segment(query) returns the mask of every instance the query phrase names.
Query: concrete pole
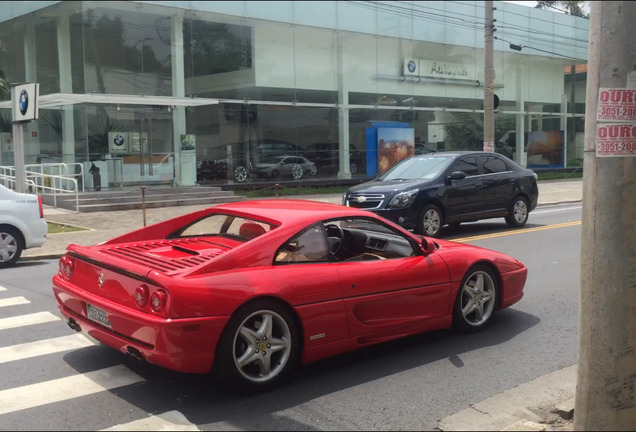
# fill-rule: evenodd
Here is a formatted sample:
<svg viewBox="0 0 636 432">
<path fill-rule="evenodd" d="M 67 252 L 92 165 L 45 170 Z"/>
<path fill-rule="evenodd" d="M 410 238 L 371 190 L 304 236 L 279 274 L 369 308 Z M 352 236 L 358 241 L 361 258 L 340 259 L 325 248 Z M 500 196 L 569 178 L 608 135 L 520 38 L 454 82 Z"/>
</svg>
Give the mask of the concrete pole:
<svg viewBox="0 0 636 432">
<path fill-rule="evenodd" d="M 494 151 L 494 85 L 495 73 L 494 69 L 493 36 L 494 23 L 493 18 L 493 12 L 494 10 L 493 1 L 485 1 L 485 13 L 484 62 L 485 67 L 484 72 L 484 134 L 483 151 Z"/>
<path fill-rule="evenodd" d="M 604 157 L 596 155 L 597 133 L 597 109 L 599 88 L 627 88 L 627 75 L 636 68 L 636 34 L 632 31 L 636 18 L 636 4 L 629 1 L 591 2 L 590 41 L 587 87 L 583 192 L 583 204 L 578 369 L 574 419 L 574 430 L 634 430 L 636 422 L 636 226 L 634 219 L 636 212 L 636 157 Z"/>
</svg>

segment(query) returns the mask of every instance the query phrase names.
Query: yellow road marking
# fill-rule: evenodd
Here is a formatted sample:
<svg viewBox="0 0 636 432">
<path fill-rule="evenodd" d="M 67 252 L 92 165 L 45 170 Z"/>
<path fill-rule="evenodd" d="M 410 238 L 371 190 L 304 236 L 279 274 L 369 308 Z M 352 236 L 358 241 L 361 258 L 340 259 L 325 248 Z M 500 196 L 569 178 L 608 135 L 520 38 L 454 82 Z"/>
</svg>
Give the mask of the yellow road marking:
<svg viewBox="0 0 636 432">
<path fill-rule="evenodd" d="M 448 239 L 455 242 L 466 242 L 484 239 L 494 238 L 499 237 L 518 234 L 522 234 L 539 231 L 551 229 L 561 228 L 574 226 L 579 225 L 583 222 L 580 221 L 573 221 L 575 222 L 570 222 L 545 226 L 518 230 L 514 230 L 497 233 L 475 236 L 453 239 Z"/>
</svg>

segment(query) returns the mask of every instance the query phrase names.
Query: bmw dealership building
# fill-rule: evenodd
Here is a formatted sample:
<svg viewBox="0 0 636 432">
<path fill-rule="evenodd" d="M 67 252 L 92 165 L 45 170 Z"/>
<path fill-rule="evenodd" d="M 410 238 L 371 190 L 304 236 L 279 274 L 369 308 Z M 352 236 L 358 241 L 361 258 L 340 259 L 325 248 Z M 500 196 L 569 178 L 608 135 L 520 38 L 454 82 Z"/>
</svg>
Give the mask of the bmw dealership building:
<svg viewBox="0 0 636 432">
<path fill-rule="evenodd" d="M 90 167 L 101 167 L 103 187 L 150 184 L 189 185 L 255 181 L 253 166 L 271 155 L 297 155 L 317 163 L 317 170 L 309 174 L 314 181 L 373 177 L 381 169 L 380 146 L 393 146 L 406 152 L 483 149 L 485 1 L 336 1 L 0 1 L 0 68 L 8 84 L 39 83 L 39 118 L 24 126 L 24 158 L 26 164 L 75 164 L 86 177 Z M 494 1 L 494 92 L 499 102 L 495 114 L 495 150 L 530 168 L 568 167 L 582 159 L 588 20 L 560 13 Z M 10 101 L 0 102 L 0 166 L 14 166 L 15 156 Z M 242 165 L 246 176 L 234 175 Z"/>
</svg>

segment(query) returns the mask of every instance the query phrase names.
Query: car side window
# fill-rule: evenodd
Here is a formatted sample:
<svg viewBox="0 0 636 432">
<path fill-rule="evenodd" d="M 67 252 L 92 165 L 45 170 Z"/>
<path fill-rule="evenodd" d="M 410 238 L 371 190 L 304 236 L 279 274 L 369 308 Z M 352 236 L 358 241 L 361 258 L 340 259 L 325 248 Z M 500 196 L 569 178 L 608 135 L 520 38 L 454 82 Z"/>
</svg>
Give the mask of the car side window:
<svg viewBox="0 0 636 432">
<path fill-rule="evenodd" d="M 483 168 L 484 174 L 489 174 L 496 173 L 505 172 L 510 170 L 505 162 L 500 158 L 496 156 L 492 155 L 482 156 L 480 157 L 483 164 Z"/>
<path fill-rule="evenodd" d="M 460 171 L 464 172 L 468 176 L 473 176 L 479 174 L 477 162 L 477 158 L 473 156 L 467 156 L 469 157 L 464 157 L 455 162 L 451 171 Z"/>
<path fill-rule="evenodd" d="M 322 223 L 317 223 L 300 232 L 299 234 L 283 244 L 277 253 L 275 259 L 275 264 L 310 263 L 314 263 L 329 262 L 329 246 L 327 240 L 326 229 Z"/>
</svg>

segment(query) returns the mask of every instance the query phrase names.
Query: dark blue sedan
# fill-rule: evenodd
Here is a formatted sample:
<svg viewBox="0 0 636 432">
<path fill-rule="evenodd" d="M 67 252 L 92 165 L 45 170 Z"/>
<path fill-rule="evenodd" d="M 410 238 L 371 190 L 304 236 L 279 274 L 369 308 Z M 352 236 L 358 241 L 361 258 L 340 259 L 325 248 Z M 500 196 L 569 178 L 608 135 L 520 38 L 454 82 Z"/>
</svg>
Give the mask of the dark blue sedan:
<svg viewBox="0 0 636 432">
<path fill-rule="evenodd" d="M 519 228 L 526 224 L 530 212 L 535 209 L 538 199 L 537 175 L 531 170 L 522 167 L 499 153 L 475 151 L 457 151 L 418 155 L 403 160 L 375 179 L 350 188 L 344 196 L 344 205 L 369 210 L 417 233 L 436 238 L 444 225 L 456 226 L 463 222 L 468 222 L 491 218 L 504 217 L 509 227 Z"/>
</svg>

